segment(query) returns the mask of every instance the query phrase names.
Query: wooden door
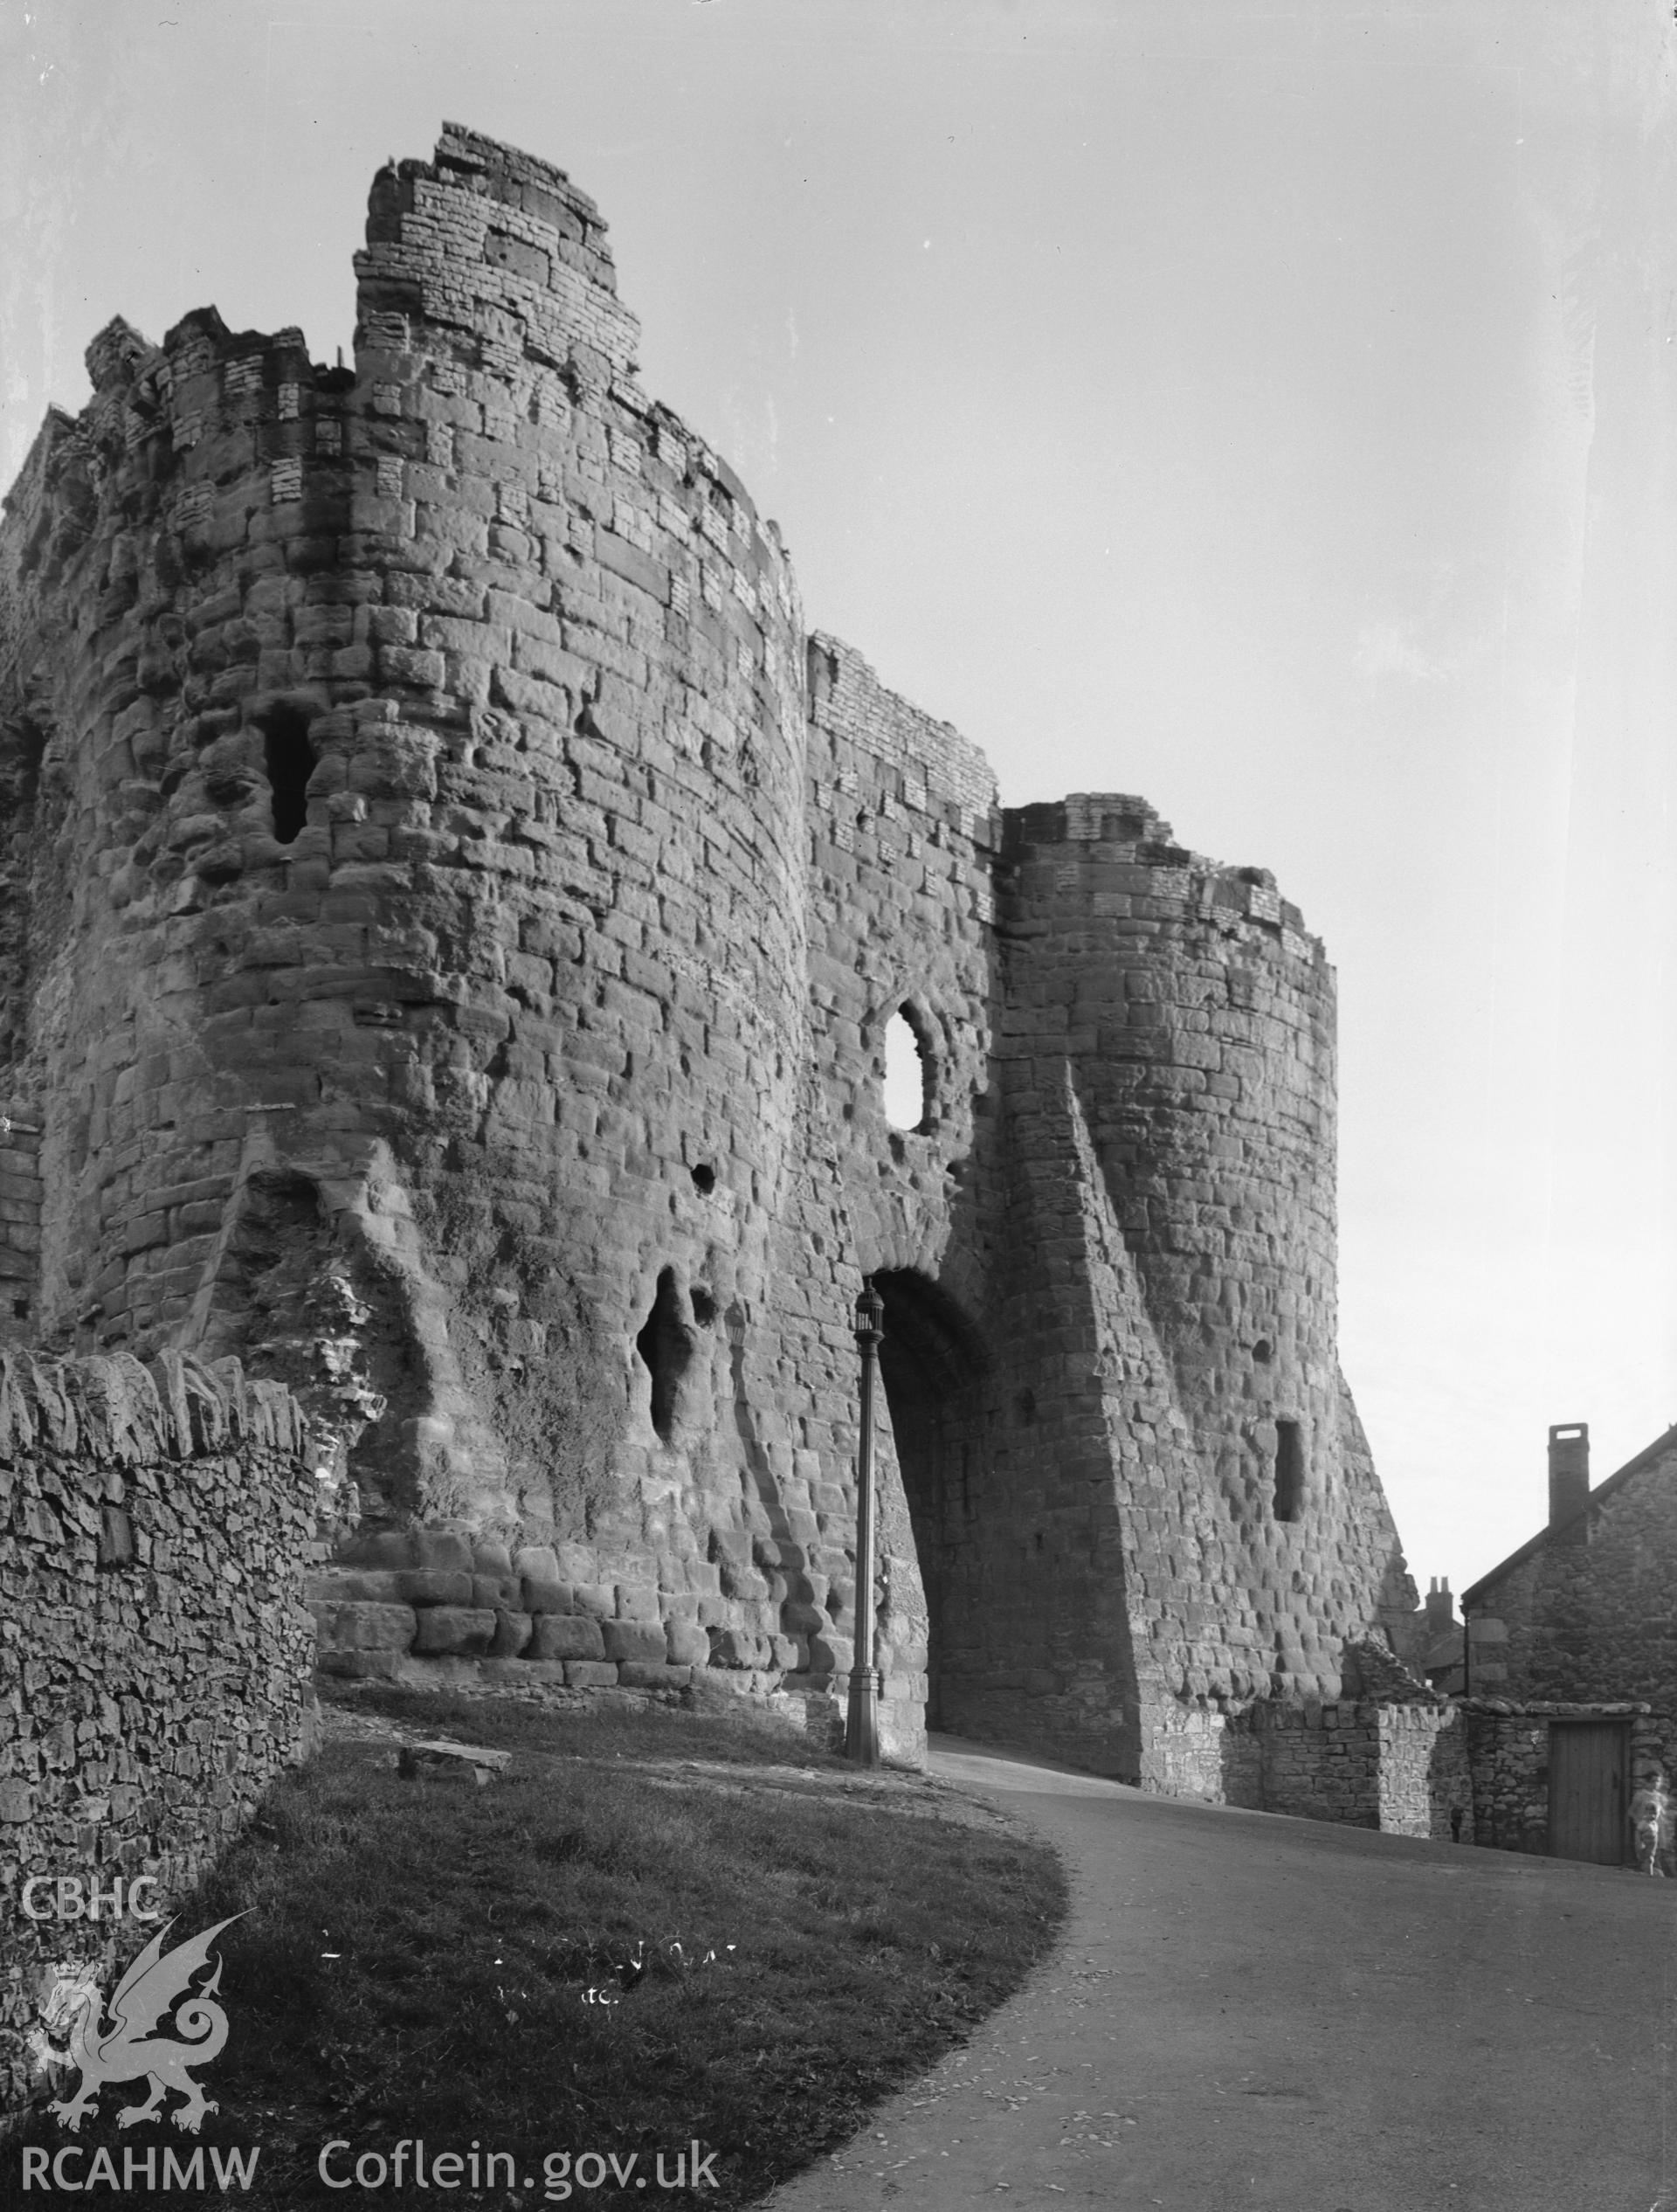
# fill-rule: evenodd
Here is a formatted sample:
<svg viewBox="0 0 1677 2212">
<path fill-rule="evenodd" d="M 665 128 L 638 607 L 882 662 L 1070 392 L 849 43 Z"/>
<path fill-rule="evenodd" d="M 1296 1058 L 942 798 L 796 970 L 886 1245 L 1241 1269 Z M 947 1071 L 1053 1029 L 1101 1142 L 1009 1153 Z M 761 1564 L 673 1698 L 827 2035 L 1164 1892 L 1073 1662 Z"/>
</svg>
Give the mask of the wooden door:
<svg viewBox="0 0 1677 2212">
<path fill-rule="evenodd" d="M 1627 1863 L 1627 1777 L 1629 1763 L 1629 1729 L 1625 1724 L 1614 1721 L 1549 1723 L 1549 1855 L 1611 1865 Z"/>
</svg>

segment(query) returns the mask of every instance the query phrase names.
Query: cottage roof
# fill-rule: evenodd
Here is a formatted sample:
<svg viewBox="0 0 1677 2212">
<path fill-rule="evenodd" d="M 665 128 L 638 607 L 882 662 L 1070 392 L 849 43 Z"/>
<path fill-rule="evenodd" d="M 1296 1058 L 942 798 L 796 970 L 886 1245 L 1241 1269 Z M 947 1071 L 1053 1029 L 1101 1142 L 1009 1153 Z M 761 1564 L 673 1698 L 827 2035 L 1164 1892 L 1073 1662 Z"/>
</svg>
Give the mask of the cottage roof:
<svg viewBox="0 0 1677 2212">
<path fill-rule="evenodd" d="M 1556 1522 L 1546 1525 L 1463 1593 L 1460 1600 L 1464 1616 L 1497 1581 L 1535 1554 L 1550 1538 L 1578 1523 L 1641 1472 L 1662 1460 L 1677 1447 L 1676 1423 L 1591 1490 L 1582 1505 Z"/>
</svg>

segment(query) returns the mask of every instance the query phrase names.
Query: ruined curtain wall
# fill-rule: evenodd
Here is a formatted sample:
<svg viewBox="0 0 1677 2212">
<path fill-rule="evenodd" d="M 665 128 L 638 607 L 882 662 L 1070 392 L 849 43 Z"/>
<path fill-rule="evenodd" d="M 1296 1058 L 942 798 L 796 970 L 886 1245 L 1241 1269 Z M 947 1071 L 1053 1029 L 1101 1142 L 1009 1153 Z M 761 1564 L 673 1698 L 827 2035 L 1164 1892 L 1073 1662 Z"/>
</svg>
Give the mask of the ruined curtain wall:
<svg viewBox="0 0 1677 2212">
<path fill-rule="evenodd" d="M 112 1922 L 34 1923 L 21 1910 L 21 1885 L 33 1877 L 74 1877 L 81 1886 L 155 1875 L 159 1904 L 182 1894 L 241 1828 L 275 1773 L 305 1748 L 314 1650 L 313 1622 L 300 1599 L 313 1526 L 314 1477 L 300 1459 L 301 1415 L 278 1385 L 246 1382 L 234 1363 L 212 1372 L 166 1353 L 148 1370 L 130 1358 L 45 1364 L 16 1352 L 0 1356 L 0 1828 L 7 1859 L 6 1944 L 0 1979 L 0 2110 L 17 2103 L 25 2086 L 21 2031 L 37 2015 L 31 1977 L 43 1959 L 81 1955 L 105 1967 Z"/>
</svg>

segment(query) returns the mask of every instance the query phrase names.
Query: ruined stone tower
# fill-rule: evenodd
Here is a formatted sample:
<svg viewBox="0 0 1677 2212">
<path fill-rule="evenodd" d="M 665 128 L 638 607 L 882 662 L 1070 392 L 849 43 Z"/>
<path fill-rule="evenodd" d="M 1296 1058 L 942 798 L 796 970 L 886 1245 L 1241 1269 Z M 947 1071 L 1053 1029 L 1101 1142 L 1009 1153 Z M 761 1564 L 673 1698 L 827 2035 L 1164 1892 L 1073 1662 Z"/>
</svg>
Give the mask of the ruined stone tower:
<svg viewBox="0 0 1677 2212">
<path fill-rule="evenodd" d="M 702 439 L 644 394 L 599 214 L 559 170 L 451 125 L 432 159 L 382 170 L 371 192 L 353 370 L 314 365 L 298 331 L 233 334 L 201 308 L 154 347 L 118 321 L 89 349 L 93 401 L 45 425 L 0 529 L 0 1341 L 238 1356 L 303 1399 L 342 1549 L 320 1598 L 328 1664 L 367 1673 L 437 1666 L 673 1685 L 700 1668 L 762 1691 L 825 1688 L 852 1662 L 855 1294 L 871 1272 L 886 1298 L 883 1624 L 888 1741 L 912 1749 L 927 1697 L 942 1725 L 1030 1740 L 1161 1786 L 1216 1789 L 1221 1719 L 1259 1697 L 1336 1690 L 1342 1643 L 1415 1600 L 1335 1356 L 1333 975 L 1267 875 L 1197 858 L 1139 798 L 1100 795 L 1001 812 L 982 755 L 883 688 L 849 647 L 807 631 L 776 531 Z M 903 1013 L 921 1053 L 926 1110 L 917 1129 L 891 1127 L 881 1093 L 885 1026 Z"/>
</svg>

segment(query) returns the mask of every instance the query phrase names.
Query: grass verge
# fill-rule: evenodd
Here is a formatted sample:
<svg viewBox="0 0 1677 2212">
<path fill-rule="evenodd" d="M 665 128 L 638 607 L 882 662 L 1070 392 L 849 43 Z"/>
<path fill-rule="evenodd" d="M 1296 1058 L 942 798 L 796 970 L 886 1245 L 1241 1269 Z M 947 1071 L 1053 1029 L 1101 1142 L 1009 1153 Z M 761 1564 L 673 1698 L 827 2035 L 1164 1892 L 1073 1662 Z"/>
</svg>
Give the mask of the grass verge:
<svg viewBox="0 0 1677 2212">
<path fill-rule="evenodd" d="M 512 1752 L 507 1771 L 484 1788 L 466 1772 L 400 1776 L 389 1737 L 342 1734 L 273 1790 L 256 1826 L 181 1915 L 173 1940 L 238 1912 L 219 1944 L 229 2042 L 203 2078 L 219 2107 L 196 2137 L 155 2119 L 122 2132 L 115 2115 L 146 2095 L 143 2082 L 113 2083 L 74 2138 L 44 2114 L 0 2152 L 5 2186 L 17 2193 L 24 2151 L 79 2146 L 66 2172 L 88 2188 L 99 2146 L 114 2166 L 205 2148 L 204 2202 L 217 2202 L 216 2153 L 260 2146 L 254 2179 L 229 2200 L 260 2209 L 315 2203 L 744 2205 L 849 2136 L 877 2099 L 922 2071 L 1008 1994 L 1050 1944 L 1066 1906 L 1059 1867 L 1045 1845 L 908 1777 L 867 1781 L 802 1742 L 730 1717 L 586 1712 L 385 1690 L 355 1700 L 414 1736 L 438 1734 Z M 410 2148 L 399 2188 L 390 2163 L 397 2142 L 424 2139 L 427 2187 L 418 2189 Z M 329 2142 L 334 2180 L 385 2163 L 383 2181 L 333 2189 L 317 2168 Z M 36 2186 L 17 2203 L 68 2205 L 71 2195 Z"/>
</svg>

